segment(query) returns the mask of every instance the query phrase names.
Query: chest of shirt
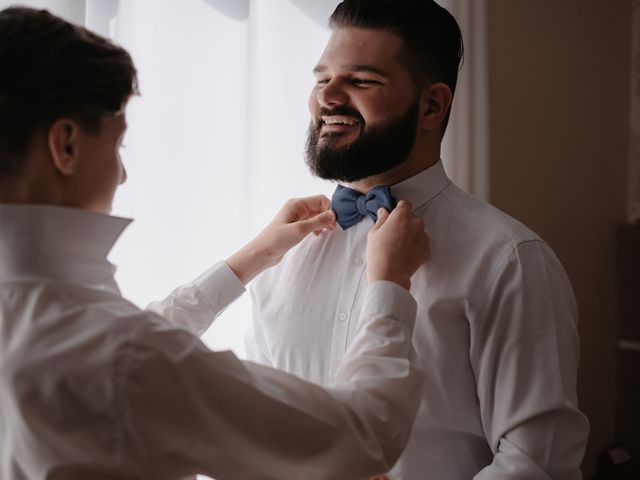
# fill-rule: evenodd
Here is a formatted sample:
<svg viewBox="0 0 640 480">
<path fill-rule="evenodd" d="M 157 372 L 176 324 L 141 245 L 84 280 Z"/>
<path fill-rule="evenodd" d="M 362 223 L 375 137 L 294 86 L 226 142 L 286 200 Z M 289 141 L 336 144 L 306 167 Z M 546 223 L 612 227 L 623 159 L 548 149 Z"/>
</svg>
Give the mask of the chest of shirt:
<svg viewBox="0 0 640 480">
<path fill-rule="evenodd" d="M 278 267 L 262 277 L 254 288 L 254 308 L 269 350 L 268 355 L 274 366 L 316 382 L 329 385 L 348 346 L 358 332 L 363 299 L 367 287 L 366 266 L 366 252 L 367 234 L 371 227 L 371 221 L 367 219 L 346 232 L 338 232 L 318 238 L 308 238 Z M 447 374 L 470 376 L 470 371 L 467 353 L 469 349 L 469 329 L 466 284 L 457 280 L 453 274 L 444 272 L 440 262 L 432 259 L 412 277 L 412 292 L 418 303 L 418 311 L 414 334 L 414 344 L 430 370 L 443 381 L 438 369 L 448 364 Z"/>
</svg>

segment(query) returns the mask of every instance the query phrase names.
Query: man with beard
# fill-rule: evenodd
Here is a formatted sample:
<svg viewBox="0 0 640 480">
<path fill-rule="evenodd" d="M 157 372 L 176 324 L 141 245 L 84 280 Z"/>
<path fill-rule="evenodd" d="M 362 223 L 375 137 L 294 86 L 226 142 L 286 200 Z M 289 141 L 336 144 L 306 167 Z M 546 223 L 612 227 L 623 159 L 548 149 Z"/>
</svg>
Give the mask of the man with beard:
<svg viewBox="0 0 640 480">
<path fill-rule="evenodd" d="M 430 234 L 432 255 L 412 279 L 412 291 L 419 304 L 413 341 L 425 371 L 422 405 L 407 448 L 387 477 L 394 479 L 492 480 L 501 479 L 578 479 L 588 432 L 588 421 L 577 408 L 576 379 L 578 360 L 577 311 L 572 289 L 563 268 L 549 246 L 521 223 L 455 187 L 445 174 L 440 157 L 440 145 L 445 132 L 463 50 L 460 29 L 451 14 L 431 0 L 344 0 L 331 15 L 332 36 L 314 71 L 317 79 L 308 103 L 312 117 L 307 146 L 307 162 L 314 175 L 340 183 L 332 199 L 340 229 L 303 241 L 278 267 L 262 275 L 253 285 L 254 323 L 246 342 L 250 358 L 326 385 L 334 383 L 336 368 L 357 329 L 359 311 L 366 305 L 363 295 L 367 266 L 364 254 L 367 234 L 374 223 L 379 205 L 391 210 L 398 199 L 409 200 Z"/>
</svg>

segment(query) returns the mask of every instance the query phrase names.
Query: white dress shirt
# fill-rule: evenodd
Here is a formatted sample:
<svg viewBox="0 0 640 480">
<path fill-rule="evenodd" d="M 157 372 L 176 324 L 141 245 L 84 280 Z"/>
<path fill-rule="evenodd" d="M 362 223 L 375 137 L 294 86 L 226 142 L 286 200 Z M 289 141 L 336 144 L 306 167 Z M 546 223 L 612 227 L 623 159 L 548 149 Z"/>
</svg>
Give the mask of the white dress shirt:
<svg viewBox="0 0 640 480">
<path fill-rule="evenodd" d="M 203 332 L 214 318 L 245 290 L 239 280 L 222 261 L 192 283 L 176 290 L 165 300 L 144 311 L 122 298 L 113 277 L 114 267 L 105 258 L 129 220 L 65 208 L 38 206 L 0 206 L 0 479 L 5 480 L 175 479 L 199 473 L 225 479 L 333 479 L 360 478 L 393 465 L 407 441 L 422 386 L 422 375 L 413 367 L 411 340 L 416 304 L 408 291 L 391 282 L 375 282 L 366 289 L 367 306 L 360 315 L 361 331 L 342 363 L 336 387 L 328 391 L 287 374 L 239 360 L 230 352 L 211 352 L 192 332 Z M 302 327 L 309 319 L 299 318 Z"/>
<path fill-rule="evenodd" d="M 452 185 L 440 163 L 392 187 L 394 197 L 409 200 L 430 234 L 430 260 L 413 276 L 411 290 L 419 305 L 413 340 L 425 373 L 422 403 L 408 447 L 390 474 L 391 479 L 480 480 L 570 480 L 582 478 L 579 469 L 588 434 L 588 421 L 577 408 L 576 377 L 578 362 L 577 311 L 572 289 L 560 263 L 548 245 L 519 222 Z M 250 287 L 255 319 L 246 340 L 249 358 L 325 385 L 332 385 L 343 356 L 356 335 L 358 318 L 370 301 L 365 294 L 366 276 L 366 240 L 373 221 L 368 217 L 352 228 L 305 239 L 296 249 L 289 252 L 279 266 L 261 275 Z"/>
</svg>

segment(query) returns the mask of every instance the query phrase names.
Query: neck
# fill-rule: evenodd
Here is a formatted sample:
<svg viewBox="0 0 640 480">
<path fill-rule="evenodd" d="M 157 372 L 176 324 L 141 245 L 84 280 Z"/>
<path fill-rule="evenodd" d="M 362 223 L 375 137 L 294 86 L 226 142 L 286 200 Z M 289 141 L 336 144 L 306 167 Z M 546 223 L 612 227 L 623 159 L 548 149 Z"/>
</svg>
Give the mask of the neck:
<svg viewBox="0 0 640 480">
<path fill-rule="evenodd" d="M 18 174 L 4 178 L 0 178 L 0 204 L 40 204 L 63 205 L 64 203 L 53 174 L 48 167 L 46 162 L 39 161 L 39 159 L 32 158 L 25 162 L 22 169 Z"/>
<path fill-rule="evenodd" d="M 429 150 L 414 147 L 405 161 L 388 171 L 346 184 L 350 188 L 359 192 L 365 195 L 373 187 L 379 185 L 385 185 L 392 186 L 405 180 L 430 167 L 436 163 L 440 158 L 440 147 L 438 143 L 437 148 Z"/>
</svg>

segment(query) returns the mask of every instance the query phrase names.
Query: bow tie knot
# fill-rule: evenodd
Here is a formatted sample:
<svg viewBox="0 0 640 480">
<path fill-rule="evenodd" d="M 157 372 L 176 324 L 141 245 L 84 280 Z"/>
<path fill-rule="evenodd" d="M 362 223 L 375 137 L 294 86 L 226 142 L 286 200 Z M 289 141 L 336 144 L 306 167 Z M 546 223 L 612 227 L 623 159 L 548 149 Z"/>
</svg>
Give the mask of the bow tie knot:
<svg viewBox="0 0 640 480">
<path fill-rule="evenodd" d="M 390 212 L 396 207 L 396 200 L 391 194 L 389 186 L 375 186 L 365 195 L 355 190 L 339 185 L 333 195 L 332 200 L 332 208 L 336 214 L 338 224 L 345 230 L 358 223 L 368 215 L 374 222 L 377 221 L 377 212 L 379 208 L 384 208 Z"/>
<path fill-rule="evenodd" d="M 356 205 L 357 212 L 362 216 L 364 217 L 364 216 L 368 215 L 367 204 L 366 205 L 367 197 L 364 195 L 362 195 L 357 198 Z"/>
</svg>

